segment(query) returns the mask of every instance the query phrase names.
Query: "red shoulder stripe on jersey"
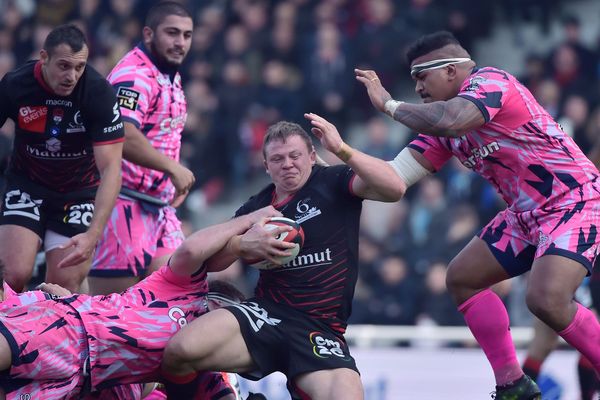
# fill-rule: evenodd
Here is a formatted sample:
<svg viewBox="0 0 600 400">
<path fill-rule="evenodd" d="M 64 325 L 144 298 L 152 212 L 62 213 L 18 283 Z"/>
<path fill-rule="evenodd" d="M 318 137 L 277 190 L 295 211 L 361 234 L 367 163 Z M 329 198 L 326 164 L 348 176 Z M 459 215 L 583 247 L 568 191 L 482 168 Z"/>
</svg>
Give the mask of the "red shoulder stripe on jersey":
<svg viewBox="0 0 600 400">
<path fill-rule="evenodd" d="M 357 176 L 358 175 L 354 174 L 349 181 L 348 186 L 349 184 L 349 192 L 353 195 L 358 197 L 354 191 L 353 188 L 353 183 L 355 179 Z"/>
<path fill-rule="evenodd" d="M 280 207 L 291 201 L 294 197 L 295 193 L 294 194 L 290 194 L 285 198 L 278 203 L 276 201 L 277 198 L 276 189 L 273 189 L 271 205 L 276 208 L 279 207 Z"/>
<path fill-rule="evenodd" d="M 93 142 L 93 146 L 99 146 L 106 145 L 123 142 L 125 139 L 124 137 L 113 140 L 107 141 L 99 141 Z"/>
</svg>

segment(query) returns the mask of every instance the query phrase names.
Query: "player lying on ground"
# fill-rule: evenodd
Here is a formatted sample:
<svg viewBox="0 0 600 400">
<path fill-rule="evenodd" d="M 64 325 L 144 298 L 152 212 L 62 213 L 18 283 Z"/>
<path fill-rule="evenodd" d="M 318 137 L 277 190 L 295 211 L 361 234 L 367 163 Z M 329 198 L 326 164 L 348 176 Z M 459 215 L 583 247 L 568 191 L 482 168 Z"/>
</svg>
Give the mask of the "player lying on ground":
<svg viewBox="0 0 600 400">
<path fill-rule="evenodd" d="M 159 366 L 163 351 L 170 337 L 200 315 L 207 313 L 207 269 L 203 262 L 230 242 L 231 237 L 236 237 L 236 243 L 250 243 L 246 250 L 255 257 L 262 258 L 288 254 L 283 249 L 290 247 L 265 233 L 260 222 L 266 217 L 281 215 L 271 207 L 265 207 L 251 214 L 195 232 L 178 248 L 167 265 L 123 293 L 105 296 L 73 295 L 61 298 L 38 290 L 17 295 L 5 282 L 0 294 L 0 387 L 8 399 L 19 399 L 28 396 L 35 399 L 76 398 L 114 386 L 132 383 L 161 381 Z M 221 385 L 214 385 L 215 394 Z M 283 231 L 285 227 L 273 232 Z"/>
</svg>

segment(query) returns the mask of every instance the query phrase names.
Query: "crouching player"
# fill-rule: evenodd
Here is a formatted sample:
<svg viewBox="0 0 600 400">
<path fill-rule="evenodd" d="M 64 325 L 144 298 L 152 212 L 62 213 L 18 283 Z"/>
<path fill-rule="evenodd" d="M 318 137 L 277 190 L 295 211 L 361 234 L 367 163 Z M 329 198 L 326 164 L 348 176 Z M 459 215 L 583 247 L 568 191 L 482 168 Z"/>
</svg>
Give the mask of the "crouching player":
<svg viewBox="0 0 600 400">
<path fill-rule="evenodd" d="M 176 251 L 167 265 L 123 293 L 104 296 L 75 295 L 59 297 L 40 291 L 17 294 L 5 283 L 0 291 L 0 388 L 0 399 L 69 399 L 85 397 L 88 393 L 101 391 L 114 386 L 133 383 L 162 381 L 160 363 L 165 346 L 172 336 L 194 319 L 208 311 L 206 259 L 224 248 L 235 235 L 241 239 L 237 242 L 251 243 L 247 251 L 257 257 L 264 258 L 287 254 L 285 249 L 293 246 L 276 240 L 272 235 L 265 240 L 256 240 L 256 237 L 265 238 L 263 225 L 266 217 L 282 215 L 270 206 L 250 214 L 199 231 L 190 236 Z M 220 391 L 224 383 L 219 373 L 215 380 L 202 377 L 197 380 L 211 382 L 213 393 L 221 393 L 221 397 L 205 396 L 210 399 L 234 399 L 233 391 Z M 272 233 L 281 233 L 287 229 L 282 228 Z"/>
</svg>

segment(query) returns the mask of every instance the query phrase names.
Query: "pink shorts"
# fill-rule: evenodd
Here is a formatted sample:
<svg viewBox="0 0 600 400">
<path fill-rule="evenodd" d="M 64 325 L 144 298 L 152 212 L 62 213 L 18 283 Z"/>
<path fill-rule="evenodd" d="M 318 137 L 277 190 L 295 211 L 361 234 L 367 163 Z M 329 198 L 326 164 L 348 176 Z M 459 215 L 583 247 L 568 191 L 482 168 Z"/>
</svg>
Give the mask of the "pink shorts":
<svg viewBox="0 0 600 400">
<path fill-rule="evenodd" d="M 88 371 L 88 358 L 87 335 L 77 313 L 69 306 L 58 302 L 49 308 L 47 302 L 42 302 L 38 305 L 34 303 L 26 307 L 3 308 L 0 312 L 0 332 L 7 340 L 11 348 L 13 362 L 11 368 L 0 375 L 0 385 L 6 393 L 6 399 L 77 399 L 85 384 Z"/>
<path fill-rule="evenodd" d="M 152 260 L 167 254 L 171 254 L 184 240 L 180 222 L 176 216 L 174 207 L 159 207 L 137 200 L 119 197 L 108 221 L 103 236 L 98 244 L 92 266 L 89 275 L 97 277 L 121 277 L 138 276 L 143 277 Z"/>
<path fill-rule="evenodd" d="M 207 400 L 218 400 L 228 394 L 233 394 L 236 389 L 230 381 L 226 373 L 206 372 L 202 372 L 199 382 L 198 392 L 196 398 Z M 111 387 L 98 392 L 87 395 L 83 400 L 92 400 L 96 399 L 103 400 L 140 400 L 144 388 L 144 384 L 129 384 Z M 156 388 L 143 399 L 147 400 L 165 400 L 168 398 L 162 388 Z"/>
<path fill-rule="evenodd" d="M 203 372 L 200 375 L 198 390 L 196 398 L 207 400 L 218 400 L 228 394 L 233 394 L 236 390 L 230 381 L 227 373 Z M 125 385 L 115 386 L 86 396 L 83 400 L 92 400 L 96 399 L 103 400 L 140 400 L 144 388 L 144 384 L 129 384 Z M 155 388 L 149 395 L 144 398 L 146 400 L 166 400 L 167 397 L 163 389 Z"/>
<path fill-rule="evenodd" d="M 489 248 L 500 263 L 511 276 L 517 276 L 529 270 L 534 260 L 545 255 L 560 255 L 574 260 L 580 263 L 591 272 L 599 251 L 600 237 L 598 230 L 600 226 L 600 200 L 590 200 L 571 204 L 562 208 L 543 209 L 536 209 L 532 211 L 516 213 L 507 209 L 501 212 L 477 235 L 487 243 Z"/>
</svg>

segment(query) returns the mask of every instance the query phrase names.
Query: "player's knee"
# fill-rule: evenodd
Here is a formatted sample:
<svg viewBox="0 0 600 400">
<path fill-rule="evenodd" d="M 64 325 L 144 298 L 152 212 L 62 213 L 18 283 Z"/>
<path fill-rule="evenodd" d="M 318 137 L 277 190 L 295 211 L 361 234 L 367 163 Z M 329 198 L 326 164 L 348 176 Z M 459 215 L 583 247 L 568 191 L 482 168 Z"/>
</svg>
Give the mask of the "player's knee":
<svg viewBox="0 0 600 400">
<path fill-rule="evenodd" d="M 449 292 L 454 293 L 458 292 L 462 288 L 464 284 L 460 270 L 452 261 L 448 266 L 446 277 L 446 286 Z"/>
<path fill-rule="evenodd" d="M 570 300 L 569 296 L 567 296 L 559 289 L 550 287 L 534 286 L 530 286 L 526 295 L 526 303 L 529 309 L 532 313 L 543 321 L 547 321 L 550 317 L 565 307 Z"/>
<path fill-rule="evenodd" d="M 25 287 L 31 278 L 31 273 L 23 269 L 13 269 L 6 268 L 4 271 L 4 281 L 13 289 L 18 292 L 23 291 Z"/>
</svg>

